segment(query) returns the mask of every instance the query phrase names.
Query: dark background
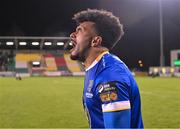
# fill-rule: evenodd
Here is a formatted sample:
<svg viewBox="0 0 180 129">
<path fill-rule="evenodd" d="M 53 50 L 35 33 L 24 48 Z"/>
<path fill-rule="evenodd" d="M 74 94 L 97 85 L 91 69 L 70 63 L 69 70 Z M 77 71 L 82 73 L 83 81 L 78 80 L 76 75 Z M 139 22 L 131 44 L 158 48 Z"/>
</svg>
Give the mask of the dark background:
<svg viewBox="0 0 180 129">
<path fill-rule="evenodd" d="M 146 69 L 150 66 L 159 66 L 160 51 L 159 20 L 159 9 L 158 0 L 5 0 L 1 0 L 0 9 L 0 36 L 68 36 L 74 30 L 75 26 L 71 19 L 74 13 L 84 9 L 91 8 L 95 8 L 108 10 L 113 12 L 117 16 L 119 17 L 121 22 L 124 26 L 125 34 L 119 43 L 112 51 L 113 53 L 117 55 L 131 68 L 135 67 L 139 68 L 138 64 L 138 60 L 142 60 L 144 65 L 142 69 Z M 180 49 L 180 0 L 162 0 L 163 22 L 164 44 L 165 64 L 166 66 L 170 65 L 170 50 L 176 49 Z"/>
</svg>

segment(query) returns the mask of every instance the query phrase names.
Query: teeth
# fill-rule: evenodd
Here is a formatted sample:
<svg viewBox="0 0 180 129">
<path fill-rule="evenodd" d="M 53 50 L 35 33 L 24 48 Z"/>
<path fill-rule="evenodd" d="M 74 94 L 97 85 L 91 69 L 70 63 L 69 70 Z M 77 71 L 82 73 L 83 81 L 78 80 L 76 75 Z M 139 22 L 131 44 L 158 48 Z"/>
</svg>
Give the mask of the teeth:
<svg viewBox="0 0 180 129">
<path fill-rule="evenodd" d="M 77 45 L 72 41 L 70 41 L 69 44 L 70 46 L 75 47 Z"/>
<path fill-rule="evenodd" d="M 73 42 L 71 40 L 69 43 L 70 46 L 73 46 Z"/>
<path fill-rule="evenodd" d="M 67 43 L 64 45 L 64 50 L 69 50 L 73 48 L 74 46 L 73 42 L 71 41 Z"/>
</svg>

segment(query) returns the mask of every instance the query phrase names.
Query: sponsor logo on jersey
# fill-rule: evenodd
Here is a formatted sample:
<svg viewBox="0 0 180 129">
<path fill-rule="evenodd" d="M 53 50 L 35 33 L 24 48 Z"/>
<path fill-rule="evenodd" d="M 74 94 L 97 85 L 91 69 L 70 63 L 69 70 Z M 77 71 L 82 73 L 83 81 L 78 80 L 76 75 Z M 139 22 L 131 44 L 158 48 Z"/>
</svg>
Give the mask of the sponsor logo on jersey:
<svg viewBox="0 0 180 129">
<path fill-rule="evenodd" d="M 116 92 L 109 92 L 111 93 L 106 93 L 100 94 L 101 101 L 104 102 L 108 102 L 117 100 L 118 97 Z"/>
<path fill-rule="evenodd" d="M 86 96 L 88 98 L 92 98 L 93 96 L 93 94 L 92 93 L 88 93 L 87 91 Z"/>
<path fill-rule="evenodd" d="M 117 92 L 116 83 L 114 82 L 107 82 L 109 83 L 101 84 L 98 86 L 98 90 L 100 97 L 101 101 L 104 102 L 114 101 L 117 100 L 118 97 Z"/>
<path fill-rule="evenodd" d="M 118 96 L 117 98 L 117 93 L 113 92 L 110 94 L 110 99 L 114 101 L 117 100 Z"/>
</svg>

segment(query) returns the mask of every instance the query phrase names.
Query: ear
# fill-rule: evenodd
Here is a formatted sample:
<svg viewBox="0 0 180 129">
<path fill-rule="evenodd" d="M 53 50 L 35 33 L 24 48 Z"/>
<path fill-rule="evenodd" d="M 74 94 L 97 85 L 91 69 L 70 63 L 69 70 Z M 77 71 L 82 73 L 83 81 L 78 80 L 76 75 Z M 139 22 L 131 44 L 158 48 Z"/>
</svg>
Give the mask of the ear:
<svg viewBox="0 0 180 129">
<path fill-rule="evenodd" d="M 92 47 L 97 47 L 101 45 L 102 41 L 102 37 L 101 36 L 97 36 L 93 38 L 91 44 Z"/>
</svg>

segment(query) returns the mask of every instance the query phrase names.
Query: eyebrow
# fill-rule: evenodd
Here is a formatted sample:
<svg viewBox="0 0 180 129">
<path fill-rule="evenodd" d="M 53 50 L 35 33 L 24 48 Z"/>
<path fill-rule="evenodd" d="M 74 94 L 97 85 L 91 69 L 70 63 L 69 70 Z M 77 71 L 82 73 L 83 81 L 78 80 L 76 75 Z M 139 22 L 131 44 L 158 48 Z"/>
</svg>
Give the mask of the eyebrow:
<svg viewBox="0 0 180 129">
<path fill-rule="evenodd" d="M 78 26 L 77 26 L 76 30 L 80 28 L 80 29 L 84 30 L 86 28 L 84 26 L 80 25 Z"/>
</svg>

